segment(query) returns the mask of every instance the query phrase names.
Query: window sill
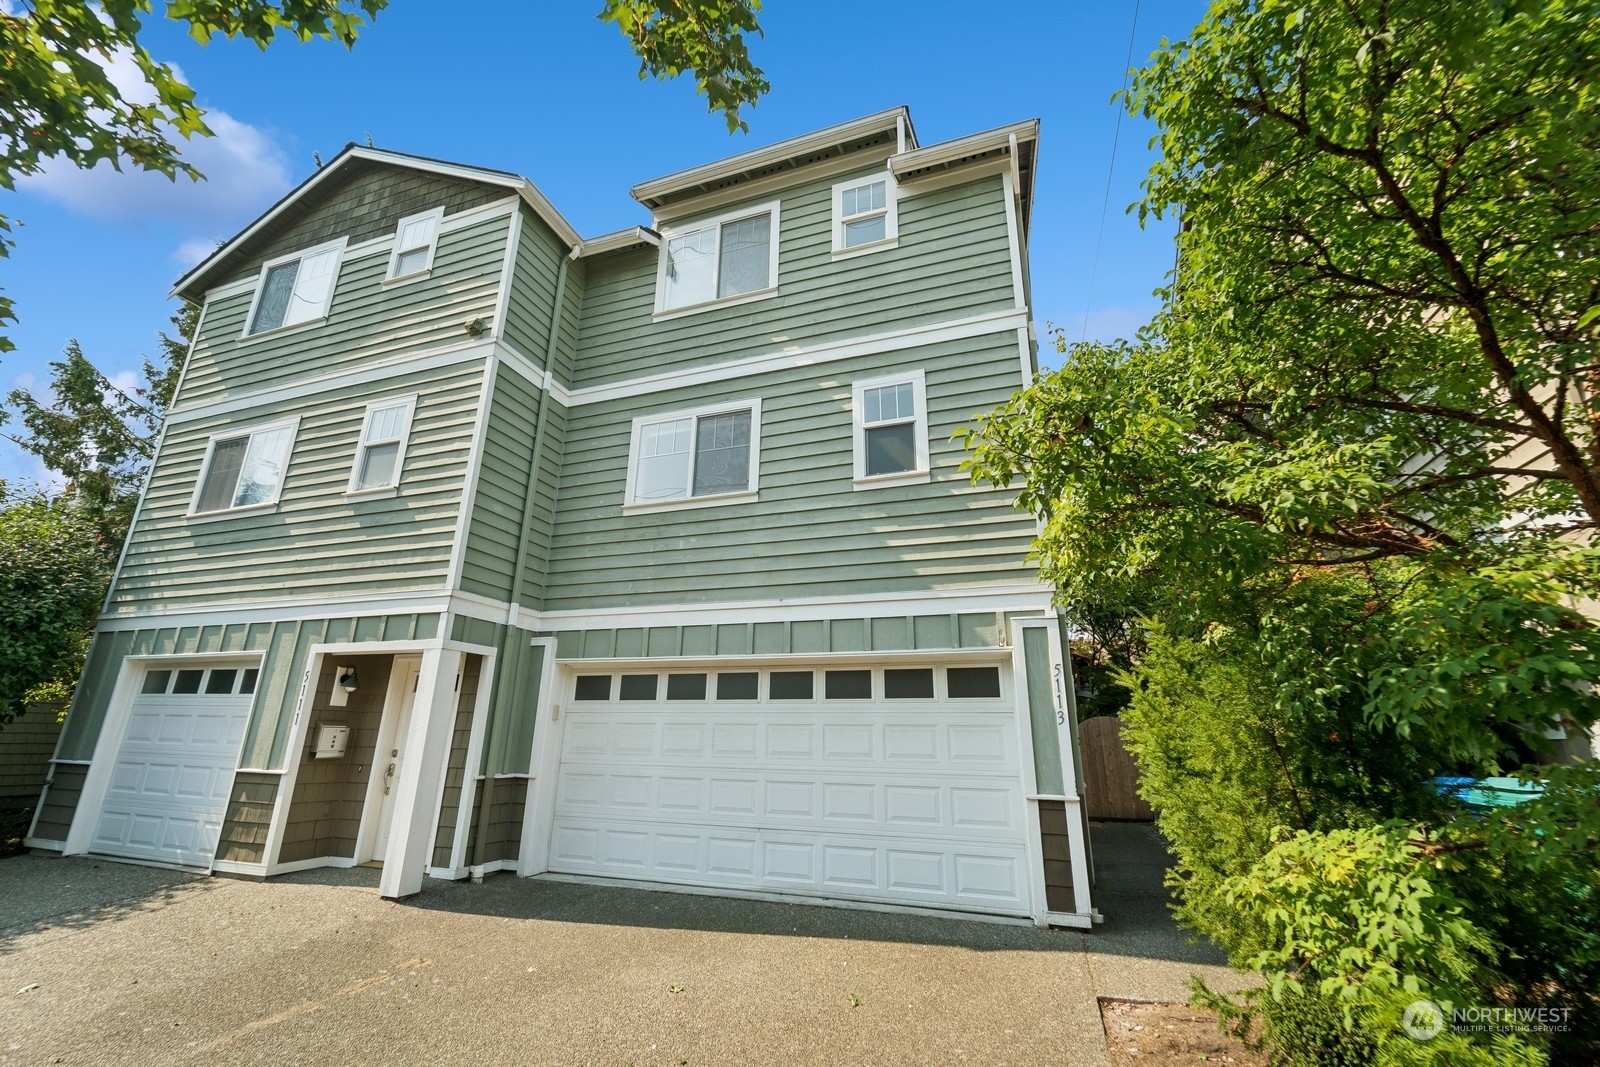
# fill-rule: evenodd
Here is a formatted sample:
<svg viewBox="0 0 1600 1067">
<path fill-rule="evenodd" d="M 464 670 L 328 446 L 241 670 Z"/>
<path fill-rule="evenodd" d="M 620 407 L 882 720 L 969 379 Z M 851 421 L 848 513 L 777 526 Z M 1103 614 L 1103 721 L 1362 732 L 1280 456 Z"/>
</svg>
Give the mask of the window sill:
<svg viewBox="0 0 1600 1067">
<path fill-rule="evenodd" d="M 242 335 L 239 340 L 240 345 L 247 344 L 321 326 L 326 322 L 328 315 L 324 315 L 287 326 L 282 326 L 253 333 L 247 333 Z"/>
<path fill-rule="evenodd" d="M 898 247 L 898 236 L 866 244 L 860 245 L 848 248 L 835 248 L 832 253 L 832 261 L 838 261 L 852 258 Z"/>
<path fill-rule="evenodd" d="M 771 286 L 767 288 L 724 298 L 671 309 L 657 309 L 652 316 L 653 323 L 677 318 L 719 308 L 728 307 L 763 299 L 778 295 L 778 286 Z"/>
<path fill-rule="evenodd" d="M 200 513 L 192 512 L 185 517 L 190 524 L 208 523 L 263 514 L 275 511 L 279 505 L 276 499 L 267 503 Z"/>
<path fill-rule="evenodd" d="M 347 490 L 343 495 L 345 500 L 354 501 L 384 499 L 395 497 L 398 493 L 397 485 L 365 489 Z"/>
<path fill-rule="evenodd" d="M 740 491 L 740 492 L 648 502 L 627 503 L 622 506 L 622 513 L 626 515 L 663 511 L 682 510 L 754 502 L 758 499 L 758 491 Z"/>
<path fill-rule="evenodd" d="M 432 266 L 400 276 L 387 277 L 381 282 L 381 286 L 386 289 L 425 279 L 431 275 Z"/>
<path fill-rule="evenodd" d="M 916 484 L 925 484 L 931 482 L 931 473 L 928 469 L 887 474 L 857 477 L 853 481 L 853 489 L 857 491 L 896 486 Z"/>
</svg>

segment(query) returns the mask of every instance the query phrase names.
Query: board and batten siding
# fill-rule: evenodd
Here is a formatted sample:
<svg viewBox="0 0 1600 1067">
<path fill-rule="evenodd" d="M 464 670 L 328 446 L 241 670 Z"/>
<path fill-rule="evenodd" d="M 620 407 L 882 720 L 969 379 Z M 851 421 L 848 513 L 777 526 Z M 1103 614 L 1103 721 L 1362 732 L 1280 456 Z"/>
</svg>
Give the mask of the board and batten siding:
<svg viewBox="0 0 1600 1067">
<path fill-rule="evenodd" d="M 143 629 L 103 631 L 96 634 L 64 728 L 58 759 L 87 761 L 92 757 L 124 659 L 129 656 L 180 656 L 204 653 L 260 654 L 263 658 L 251 719 L 242 748 L 239 766 L 256 770 L 277 770 L 283 767 L 283 751 L 311 645 L 329 643 L 432 640 L 439 632 L 438 614 L 394 614 L 250 623 L 236 623 L 178 627 L 154 625 Z"/>
<path fill-rule="evenodd" d="M 389 248 L 343 259 L 327 319 L 319 324 L 241 340 L 254 291 L 208 301 L 200 332 L 189 359 L 173 410 L 181 411 L 207 401 L 222 399 L 474 340 L 466 331 L 467 322 L 481 318 L 487 328 L 494 318 L 511 218 L 509 207 L 504 214 L 440 233 L 433 269 L 426 278 L 385 286 Z"/>
<path fill-rule="evenodd" d="M 203 610 L 215 604 L 290 597 L 368 596 L 430 588 L 444 588 L 481 393 L 483 361 L 476 358 L 451 365 L 404 373 L 265 407 L 181 420 L 169 426 L 110 601 L 110 613 L 144 610 Z M 221 518 L 187 516 L 212 433 L 241 429 L 297 415 L 301 418 L 277 508 Z M 396 495 L 376 498 L 345 497 L 367 402 L 412 393 L 419 395 Z"/>
<path fill-rule="evenodd" d="M 546 650 L 543 645 L 532 645 L 534 632 L 457 614 L 452 620 L 451 640 L 500 649 L 491 684 L 491 693 L 479 765 L 471 770 L 476 775 L 528 775 Z"/>
<path fill-rule="evenodd" d="M 1034 582 L 1036 572 L 1026 558 L 1036 526 L 1013 507 L 1014 494 L 1004 488 L 976 487 L 959 467 L 966 453 L 951 435 L 1012 395 L 1020 385 L 1015 333 L 1001 333 L 651 394 L 572 408 L 569 423 L 544 610 L 595 610 L 623 606 L 953 589 Z M 623 515 L 632 417 L 754 397 L 762 400 L 758 501 Z M 932 483 L 853 490 L 852 380 L 912 369 L 925 371 Z"/>
<path fill-rule="evenodd" d="M 1015 307 L 1003 185 L 996 175 L 899 199 L 899 246 L 836 261 L 832 257 L 831 189 L 834 182 L 882 171 L 881 167 L 811 182 L 781 193 L 777 295 L 740 304 L 713 308 L 652 322 L 659 252 L 655 247 L 626 251 L 585 260 L 580 331 L 581 352 L 569 384 L 578 388 L 914 326 Z M 689 228 L 692 218 L 673 221 L 673 228 Z"/>
</svg>

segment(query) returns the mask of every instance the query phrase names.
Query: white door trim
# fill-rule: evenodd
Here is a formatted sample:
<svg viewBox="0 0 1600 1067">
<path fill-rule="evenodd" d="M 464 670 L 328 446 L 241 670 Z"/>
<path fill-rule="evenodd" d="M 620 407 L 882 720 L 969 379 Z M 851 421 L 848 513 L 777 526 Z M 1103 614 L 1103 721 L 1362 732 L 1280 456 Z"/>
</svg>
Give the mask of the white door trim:
<svg viewBox="0 0 1600 1067">
<path fill-rule="evenodd" d="M 519 873 L 528 876 L 545 872 L 548 868 L 549 847 L 554 818 L 555 790 L 563 724 L 559 717 L 559 703 L 566 686 L 565 672 L 558 674 L 556 662 L 556 639 L 552 637 L 531 638 L 530 645 L 545 648 L 529 768 L 530 772 L 521 843 L 519 847 Z"/>
</svg>

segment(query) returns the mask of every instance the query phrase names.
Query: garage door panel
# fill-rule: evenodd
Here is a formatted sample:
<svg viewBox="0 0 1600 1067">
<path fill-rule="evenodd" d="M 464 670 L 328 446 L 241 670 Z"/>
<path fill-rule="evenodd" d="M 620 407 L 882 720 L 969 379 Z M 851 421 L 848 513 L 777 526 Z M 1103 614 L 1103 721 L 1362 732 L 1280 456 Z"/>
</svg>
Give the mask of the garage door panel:
<svg viewBox="0 0 1600 1067">
<path fill-rule="evenodd" d="M 216 849 L 240 744 L 247 726 L 252 697 L 249 693 L 223 695 L 162 692 L 135 696 L 109 778 L 106 791 L 90 842 L 92 851 L 179 865 L 208 866 Z"/>
<path fill-rule="evenodd" d="M 1024 914 L 1029 911 L 1023 797 L 1015 712 L 1008 699 L 827 700 L 811 701 L 572 701 L 565 711 L 551 841 L 551 870 L 701 886 L 772 890 L 847 899 Z"/>
</svg>

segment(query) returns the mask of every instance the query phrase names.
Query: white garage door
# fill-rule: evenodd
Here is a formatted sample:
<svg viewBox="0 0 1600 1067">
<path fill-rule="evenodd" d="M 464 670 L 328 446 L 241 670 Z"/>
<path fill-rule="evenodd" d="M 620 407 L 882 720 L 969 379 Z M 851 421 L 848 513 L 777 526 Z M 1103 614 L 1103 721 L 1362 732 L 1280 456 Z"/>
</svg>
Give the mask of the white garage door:
<svg viewBox="0 0 1600 1067">
<path fill-rule="evenodd" d="M 549 867 L 559 872 L 1011 914 L 1029 913 L 1022 785 L 1009 669 L 997 666 L 850 668 L 579 673 L 569 681 Z"/>
<path fill-rule="evenodd" d="M 126 730 L 114 764 L 99 818 L 89 848 L 93 852 L 188 866 L 209 866 L 214 854 L 240 747 L 248 720 L 259 671 L 235 665 L 147 670 L 132 706 Z"/>
</svg>

